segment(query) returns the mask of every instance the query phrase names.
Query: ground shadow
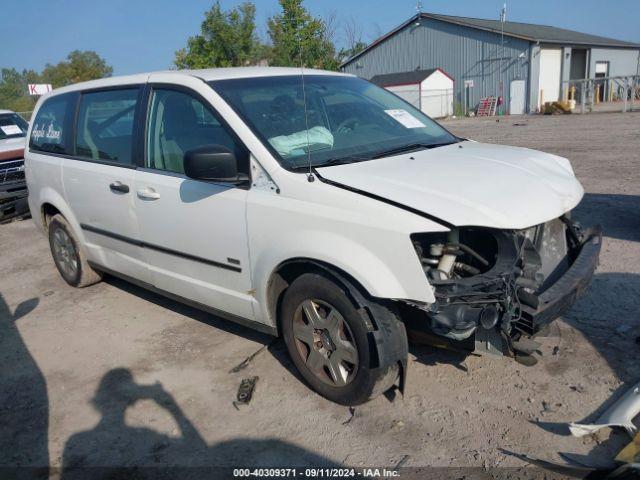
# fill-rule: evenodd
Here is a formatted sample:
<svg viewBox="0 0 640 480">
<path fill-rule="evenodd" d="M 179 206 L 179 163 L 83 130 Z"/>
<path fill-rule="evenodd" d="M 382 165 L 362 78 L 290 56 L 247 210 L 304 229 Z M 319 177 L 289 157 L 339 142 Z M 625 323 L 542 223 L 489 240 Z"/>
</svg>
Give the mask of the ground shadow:
<svg viewBox="0 0 640 480">
<path fill-rule="evenodd" d="M 266 345 L 272 341 L 273 337 L 237 323 L 221 318 L 204 311 L 169 298 L 116 277 L 106 274 L 103 281 L 119 289 L 166 309 L 214 327 L 229 333 L 240 336 L 252 341 Z"/>
<path fill-rule="evenodd" d="M 211 314 L 168 298 L 113 276 L 108 275 L 103 279 L 111 285 L 138 297 L 179 314 L 214 327 L 224 331 L 262 344 L 275 359 L 295 378 L 306 385 L 305 381 L 291 360 L 285 345 L 281 340 L 235 323 L 215 316 Z M 416 360 L 427 365 L 449 364 L 462 371 L 468 371 L 464 361 L 469 354 L 468 352 L 445 350 L 428 345 L 415 343 L 410 345 L 410 352 L 416 356 Z"/>
<path fill-rule="evenodd" d="M 15 478 L 47 478 L 51 474 L 60 473 L 61 478 L 233 478 L 233 467 L 338 466 L 334 461 L 279 439 L 261 439 L 237 438 L 209 446 L 170 394 L 160 384 L 142 385 L 136 383 L 130 371 L 124 368 L 112 369 L 102 377 L 91 403 L 102 416 L 95 428 L 72 435 L 65 444 L 60 471 L 49 467 L 48 433 L 49 405 L 45 379 L 16 327 L 16 322 L 36 308 L 39 302 L 36 297 L 21 303 L 13 313 L 0 293 L 0 360 L 3 383 L 0 393 L 0 476 Z M 116 279 L 110 279 L 110 283 L 150 301 L 213 326 L 263 343 L 284 366 L 293 369 L 283 347 L 271 337 L 217 318 Z M 143 400 L 151 400 L 170 414 L 178 427 L 178 436 L 164 434 L 147 427 L 136 427 L 125 424 L 125 410 Z"/>
<path fill-rule="evenodd" d="M 640 275 L 628 273 L 597 273 L 587 290 L 563 317 L 564 321 L 583 335 L 607 363 L 613 373 L 623 384 L 601 399 L 602 403 L 596 410 L 588 412 L 575 412 L 576 418 L 566 418 L 567 423 L 535 422 L 540 428 L 558 435 L 570 435 L 567 422 L 592 423 L 607 409 L 640 380 L 640 345 L 636 342 L 640 334 Z M 572 463 L 592 467 L 611 467 L 615 456 L 631 439 L 622 429 L 616 428 L 609 437 L 596 443 L 588 455 L 578 455 L 567 452 L 562 453 L 563 457 Z M 560 337 L 558 362 L 562 362 L 562 357 L 573 354 L 573 346 Z M 579 388 L 578 393 L 588 396 L 591 392 Z M 602 376 L 610 376 L 607 371 Z M 602 435 L 606 435 L 606 427 Z"/>
<path fill-rule="evenodd" d="M 630 273 L 603 272 L 595 274 L 590 285 L 569 311 L 563 317 L 564 321 L 577 330 L 589 341 L 606 361 L 619 380 L 625 383 L 631 383 L 640 380 L 640 362 L 637 361 L 640 351 L 637 339 L 640 335 L 640 318 L 637 314 L 640 310 L 640 274 Z"/>
<path fill-rule="evenodd" d="M 239 467 L 325 466 L 338 466 L 335 462 L 292 444 L 275 439 L 256 440 L 240 438 L 208 445 L 196 428 L 186 416 L 171 394 L 165 390 L 161 384 L 143 385 L 136 383 L 130 371 L 124 368 L 117 368 L 109 371 L 102 378 L 91 403 L 102 416 L 95 428 L 72 435 L 66 443 L 62 458 L 61 479 L 83 479 L 88 477 L 115 478 L 187 478 L 215 478 L 232 477 L 232 469 Z M 125 423 L 126 410 L 142 400 L 151 400 L 166 411 L 178 425 L 179 435 L 169 436 L 147 427 L 133 427 Z"/>
<path fill-rule="evenodd" d="M 603 225 L 604 236 L 631 241 L 640 241 L 640 195 L 586 193 L 581 202 L 571 214 L 585 226 L 599 224 Z"/>
<path fill-rule="evenodd" d="M 615 393 L 602 399 L 603 405 L 594 412 L 576 412 L 576 418 L 567 418 L 566 421 L 592 421 L 631 386 L 640 380 L 640 362 L 635 361 L 640 353 L 640 346 L 636 340 L 640 335 L 640 274 L 603 272 L 595 274 L 590 286 L 563 317 L 563 321 L 582 334 L 608 364 L 614 374 L 623 384 Z M 291 362 L 282 342 L 271 343 L 272 337 L 258 333 L 246 328 L 218 318 L 119 280 L 108 279 L 111 284 L 147 300 L 179 313 L 229 332 L 243 336 L 268 346 L 270 353 L 299 380 L 303 381 Z M 465 365 L 466 353 L 439 349 L 433 347 L 414 344 L 409 348 L 417 361 L 427 365 L 448 364 L 463 371 L 467 370 Z M 626 435 L 621 431 L 595 446 L 588 458 L 594 465 L 603 465 L 628 442 Z M 566 339 L 558 337 L 558 356 L 551 361 L 542 362 L 531 368 L 547 368 L 550 378 L 563 372 L 564 357 L 574 354 L 572 344 Z M 587 210 L 578 217 L 587 225 L 606 220 L 614 213 Z M 635 224 L 632 218 L 622 222 L 623 228 L 614 231 L 617 236 L 629 240 L 639 237 L 633 231 Z M 537 423 L 540 427 L 556 434 L 564 435 L 569 434 L 565 424 Z M 618 205 L 629 200 L 626 195 L 623 200 L 613 202 Z M 587 396 L 590 392 L 581 392 Z"/>
<path fill-rule="evenodd" d="M 284 343 L 275 337 L 260 332 L 228 320 L 216 316 L 206 312 L 171 299 L 113 276 L 106 275 L 103 281 L 119 289 L 174 312 L 232 334 L 237 335 L 263 345 L 274 358 L 299 381 L 305 382 L 290 359 Z"/>
<path fill-rule="evenodd" d="M 47 388 L 45 378 L 26 345 L 15 323 L 36 308 L 39 302 L 38 297 L 21 302 L 13 313 L 0 293 L 0 372 L 2 372 L 2 388 L 0 388 L 0 471 L 4 468 L 12 468 L 11 477 L 26 478 L 34 476 L 46 478 L 49 473 L 48 429 L 49 411 Z"/>
<path fill-rule="evenodd" d="M 410 353 L 416 357 L 416 361 L 427 366 L 432 366 L 446 364 L 464 372 L 468 372 L 468 368 L 465 363 L 466 358 L 473 353 L 463 351 L 449 350 L 429 345 L 417 343 L 410 343 L 409 349 Z"/>
</svg>

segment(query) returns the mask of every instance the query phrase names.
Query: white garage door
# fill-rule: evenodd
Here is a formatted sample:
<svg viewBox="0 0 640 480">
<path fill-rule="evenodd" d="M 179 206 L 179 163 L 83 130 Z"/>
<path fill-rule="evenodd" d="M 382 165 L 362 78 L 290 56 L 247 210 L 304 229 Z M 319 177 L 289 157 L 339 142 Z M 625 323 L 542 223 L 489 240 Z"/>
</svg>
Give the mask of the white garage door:
<svg viewBox="0 0 640 480">
<path fill-rule="evenodd" d="M 560 87 L 562 56 L 562 49 L 557 49 L 541 48 L 540 63 L 539 88 L 542 92 L 543 102 L 558 101 L 560 98 Z M 539 106 L 541 105 L 540 96 L 539 97 Z"/>
</svg>

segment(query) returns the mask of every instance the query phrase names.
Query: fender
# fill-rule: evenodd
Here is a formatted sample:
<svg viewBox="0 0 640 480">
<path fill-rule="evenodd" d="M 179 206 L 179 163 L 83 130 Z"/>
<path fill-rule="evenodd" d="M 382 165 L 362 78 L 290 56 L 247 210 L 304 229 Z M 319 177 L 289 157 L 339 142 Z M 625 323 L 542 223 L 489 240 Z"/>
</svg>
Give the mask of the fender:
<svg viewBox="0 0 640 480">
<path fill-rule="evenodd" d="M 282 264 L 294 258 L 304 258 L 330 265 L 349 275 L 363 287 L 370 296 L 381 298 L 401 298 L 433 303 L 435 299 L 417 259 L 410 258 L 404 259 L 398 251 L 413 253 L 413 247 L 408 236 L 403 245 L 389 245 L 390 259 L 396 259 L 400 262 L 407 261 L 414 267 L 395 268 L 376 255 L 364 245 L 334 232 L 306 230 L 282 234 L 280 242 L 270 242 L 257 258 L 253 255 L 253 282 L 256 287 L 257 306 L 261 311 L 256 313 L 256 317 L 275 327 L 276 319 L 270 317 L 268 310 L 268 291 L 269 281 Z M 397 273 L 404 273 L 404 277 L 400 278 Z"/>
<path fill-rule="evenodd" d="M 375 325 L 368 334 L 369 350 L 373 354 L 372 367 L 378 369 L 386 369 L 395 364 L 400 365 L 398 390 L 404 395 L 408 363 L 408 339 L 405 327 L 396 312 L 385 306 L 367 299 L 356 286 L 341 274 L 323 264 L 312 262 L 316 266 L 325 271 L 327 275 L 333 277 L 347 289 L 352 301 L 356 306 L 360 315 L 366 319 L 366 323 L 371 324 L 371 317 Z"/>
<path fill-rule="evenodd" d="M 373 297 L 388 299 L 401 299 L 434 304 L 435 299 L 411 239 L 411 234 L 418 232 L 448 231 L 448 228 L 427 218 L 386 203 L 318 181 L 309 182 L 304 174 L 287 173 L 286 191 L 250 189 L 247 198 L 247 231 L 252 272 L 252 286 L 256 295 L 255 318 L 272 325 L 274 321 L 267 312 L 267 294 L 269 280 L 280 264 L 294 258 L 314 259 L 335 267 L 349 275 Z"/>
</svg>

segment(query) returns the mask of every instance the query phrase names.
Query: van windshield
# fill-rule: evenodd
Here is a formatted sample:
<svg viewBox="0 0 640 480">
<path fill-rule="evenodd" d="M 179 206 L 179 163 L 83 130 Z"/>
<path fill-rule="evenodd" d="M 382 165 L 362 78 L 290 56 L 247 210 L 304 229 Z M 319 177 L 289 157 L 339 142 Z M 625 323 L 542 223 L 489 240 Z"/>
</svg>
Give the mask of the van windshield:
<svg viewBox="0 0 640 480">
<path fill-rule="evenodd" d="M 17 114 L 13 113 L 0 113 L 0 139 L 19 137 L 25 137 L 28 129 L 28 123 L 21 117 Z"/>
<path fill-rule="evenodd" d="M 254 132 L 276 156 L 284 167 L 293 170 L 308 167 L 310 158 L 312 166 L 319 166 L 368 160 L 379 157 L 424 148 L 432 148 L 457 142 L 459 140 L 420 111 L 391 93 L 357 77 L 304 74 L 304 90 L 301 75 L 219 80 L 209 83 L 234 109 Z"/>
</svg>

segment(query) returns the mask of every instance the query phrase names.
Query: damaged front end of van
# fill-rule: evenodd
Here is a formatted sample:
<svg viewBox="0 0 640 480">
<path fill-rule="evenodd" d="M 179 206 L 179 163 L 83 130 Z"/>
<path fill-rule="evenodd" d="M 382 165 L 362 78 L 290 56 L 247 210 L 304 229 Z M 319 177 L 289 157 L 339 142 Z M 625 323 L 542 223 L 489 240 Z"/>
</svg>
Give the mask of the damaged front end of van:
<svg viewBox="0 0 640 480">
<path fill-rule="evenodd" d="M 412 241 L 428 281 L 432 285 L 436 302 L 431 304 L 404 302 L 403 318 L 416 341 L 422 339 L 430 343 L 444 342 L 466 350 L 514 357 L 524 363 L 536 363 L 532 355 L 539 345 L 531 339 L 547 325 L 566 311 L 589 284 L 598 263 L 602 235 L 600 226 L 583 229 L 565 214 L 559 218 L 523 230 L 509 230 L 477 227 L 455 228 L 445 233 L 413 234 Z"/>
<path fill-rule="evenodd" d="M 411 235 L 410 239 L 433 295 L 427 300 L 395 299 L 412 340 L 470 351 L 515 357 L 525 363 L 535 363 L 533 355 L 540 345 L 531 338 L 567 310 L 588 284 L 598 263 L 602 234 L 599 226 L 584 229 L 572 219 L 571 212 L 585 195 L 568 159 L 554 155 L 522 148 L 485 144 L 463 140 L 455 144 L 357 164 L 320 169 L 324 177 L 336 184 L 393 204 L 424 217 L 438 227 Z"/>
</svg>

